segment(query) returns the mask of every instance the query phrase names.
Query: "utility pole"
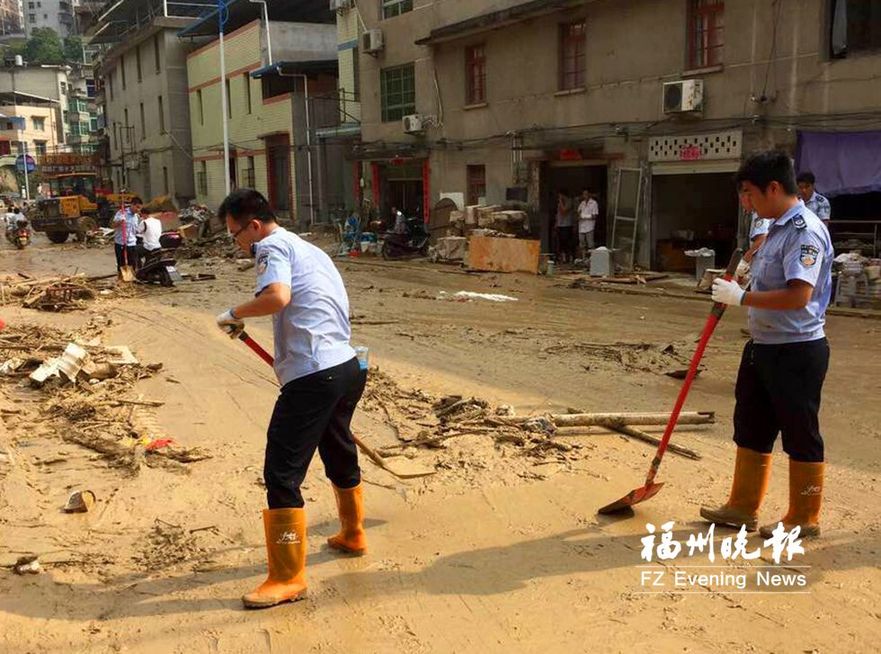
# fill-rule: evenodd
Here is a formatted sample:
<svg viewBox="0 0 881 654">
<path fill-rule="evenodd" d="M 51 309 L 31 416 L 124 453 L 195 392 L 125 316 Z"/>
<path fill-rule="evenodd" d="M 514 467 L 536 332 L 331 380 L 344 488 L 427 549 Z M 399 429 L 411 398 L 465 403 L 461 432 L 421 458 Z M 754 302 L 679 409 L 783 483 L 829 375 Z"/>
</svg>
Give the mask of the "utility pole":
<svg viewBox="0 0 881 654">
<path fill-rule="evenodd" d="M 222 100 L 223 151 L 224 151 L 223 165 L 225 184 L 225 195 L 227 196 L 231 193 L 229 156 L 230 152 L 229 141 L 228 110 L 229 99 L 226 92 L 226 73 L 224 39 L 224 31 L 228 18 L 227 0 L 218 0 L 219 45 L 220 65 L 220 81 Z"/>
</svg>

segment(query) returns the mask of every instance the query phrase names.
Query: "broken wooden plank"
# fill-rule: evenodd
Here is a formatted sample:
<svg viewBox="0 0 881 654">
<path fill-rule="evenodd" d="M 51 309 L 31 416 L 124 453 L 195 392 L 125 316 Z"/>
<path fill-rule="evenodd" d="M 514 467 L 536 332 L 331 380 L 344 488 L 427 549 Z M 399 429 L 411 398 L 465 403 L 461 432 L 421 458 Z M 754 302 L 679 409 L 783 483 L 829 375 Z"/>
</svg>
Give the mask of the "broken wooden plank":
<svg viewBox="0 0 881 654">
<path fill-rule="evenodd" d="M 661 444 L 661 439 L 629 426 L 623 425 L 611 427 L 609 428 L 623 435 L 655 445 Z M 671 442 L 667 444 L 667 449 L 672 452 L 693 460 L 699 460 L 702 458 L 700 454 L 694 450 Z"/>
</svg>

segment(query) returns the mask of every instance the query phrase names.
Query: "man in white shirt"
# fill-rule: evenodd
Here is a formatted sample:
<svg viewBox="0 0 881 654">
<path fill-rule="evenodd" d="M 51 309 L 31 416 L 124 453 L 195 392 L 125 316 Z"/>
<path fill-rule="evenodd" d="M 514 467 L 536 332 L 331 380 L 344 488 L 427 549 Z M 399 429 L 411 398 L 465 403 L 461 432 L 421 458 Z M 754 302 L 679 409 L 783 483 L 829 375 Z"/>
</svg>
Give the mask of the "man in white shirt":
<svg viewBox="0 0 881 654">
<path fill-rule="evenodd" d="M 141 219 L 139 227 L 139 232 L 143 239 L 142 243 L 139 247 L 139 254 L 142 262 L 151 253 L 155 251 L 161 250 L 160 238 L 162 234 L 162 225 L 160 220 L 152 215 L 149 209 L 142 208 L 141 213 Z"/>
<path fill-rule="evenodd" d="M 330 548 L 357 555 L 366 552 L 361 478 L 357 450 L 349 426 L 366 384 L 366 371 L 362 371 L 350 342 L 349 300 L 341 276 L 326 253 L 279 226 L 266 198 L 253 189 L 238 189 L 225 199 L 218 211 L 240 249 L 247 252 L 255 245 L 257 281 L 254 299 L 226 311 L 216 319 L 220 328 L 234 338 L 244 329 L 243 318 L 272 316 L 275 349 L 274 368 L 281 388 L 268 429 L 264 474 L 269 509 L 263 512 L 269 569 L 267 581 L 242 598 L 246 608 L 262 608 L 298 599 L 305 593 L 306 521 L 300 488 L 316 449 L 334 488 L 342 530 L 327 540 Z"/>
<path fill-rule="evenodd" d="M 584 190 L 582 196 L 582 200 L 578 207 L 579 221 L 578 229 L 579 233 L 579 242 L 582 258 L 588 258 L 590 250 L 595 249 L 595 240 L 594 236 L 597 216 L 599 215 L 599 209 L 597 201 L 594 199 L 592 191 Z"/>
</svg>

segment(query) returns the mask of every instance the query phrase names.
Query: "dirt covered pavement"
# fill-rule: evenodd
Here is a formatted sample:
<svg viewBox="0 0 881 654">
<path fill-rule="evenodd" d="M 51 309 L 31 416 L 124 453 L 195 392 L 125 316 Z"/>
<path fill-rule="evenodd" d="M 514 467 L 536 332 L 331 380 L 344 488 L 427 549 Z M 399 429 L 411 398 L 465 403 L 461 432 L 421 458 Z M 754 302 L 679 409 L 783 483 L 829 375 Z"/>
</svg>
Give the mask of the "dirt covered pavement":
<svg viewBox="0 0 881 654">
<path fill-rule="evenodd" d="M 664 374 L 686 366 L 709 306 L 704 302 L 573 289 L 563 278 L 473 274 L 417 262 L 345 261 L 339 263 L 350 293 L 355 344 L 368 345 L 375 370 L 355 424 L 361 438 L 398 468 L 433 473 L 402 481 L 362 457 L 370 552 L 362 559 L 330 555 L 323 541 L 337 529 L 332 490 L 316 460 L 304 489 L 309 520 L 308 600 L 260 612 L 245 612 L 238 597 L 263 578 L 265 559 L 260 513 L 265 501 L 261 478 L 264 431 L 277 389 L 266 365 L 215 329 L 214 316 L 250 293 L 254 270 L 240 272 L 233 261 L 205 258 L 181 263 L 182 272 L 217 274 L 217 279 L 120 294 L 98 292 L 83 310 L 59 313 L 31 310 L 11 300 L 0 311 L 10 328 L 0 336 L 4 357 L 16 354 L 15 329 L 45 330 L 47 344 L 77 338 L 96 354 L 111 345 L 127 345 L 140 363 L 122 378 L 90 382 L 76 392 L 104 403 L 96 410 L 69 403 L 69 391 L 31 388 L 24 374 L 0 379 L 0 651 L 177 652 L 439 652 L 532 651 L 875 652 L 881 632 L 879 552 L 881 545 L 881 505 L 873 499 L 881 478 L 880 321 L 832 316 L 827 324 L 833 354 L 821 413 L 829 465 L 822 540 L 803 543 L 806 552 L 767 571 L 805 577 L 805 586 L 771 587 L 756 584 L 755 567 L 774 565 L 768 549 L 751 562 L 697 554 L 648 564 L 640 556 L 647 525 L 674 521 L 673 534 L 681 543 L 707 528 L 698 518 L 699 504 L 726 499 L 734 453 L 730 432 L 736 366 L 744 342 L 745 313 L 730 309 L 712 342 L 686 408 L 717 413 L 712 426 L 681 426 L 673 440 L 702 454 L 698 461 L 668 453 L 659 476 L 667 486 L 628 520 L 599 518 L 596 509 L 640 484 L 655 448 L 596 427 L 553 430 L 498 426 L 508 418 L 571 412 L 669 411 L 680 383 Z M 112 250 L 38 243 L 23 252 L 0 251 L 0 274 L 96 276 L 114 271 Z M 786 459 L 778 452 L 764 519 L 777 519 L 786 509 Z M 61 511 L 71 491 L 93 490 L 97 501 L 86 514 Z M 698 579 L 674 587 L 675 574 L 749 574 L 743 589 L 724 579 Z M 143 450 L 146 442 L 170 438 L 172 450 L 206 455 L 180 458 Z M 458 291 L 501 294 L 517 301 L 452 301 Z M 12 571 L 18 559 L 37 554 L 42 573 L 20 575 Z M 272 344 L 268 320 L 250 321 L 248 330 L 260 343 Z M 124 444 L 132 453 L 94 449 L 102 439 Z M 666 573 L 663 589 L 645 582 L 646 571 Z"/>
</svg>

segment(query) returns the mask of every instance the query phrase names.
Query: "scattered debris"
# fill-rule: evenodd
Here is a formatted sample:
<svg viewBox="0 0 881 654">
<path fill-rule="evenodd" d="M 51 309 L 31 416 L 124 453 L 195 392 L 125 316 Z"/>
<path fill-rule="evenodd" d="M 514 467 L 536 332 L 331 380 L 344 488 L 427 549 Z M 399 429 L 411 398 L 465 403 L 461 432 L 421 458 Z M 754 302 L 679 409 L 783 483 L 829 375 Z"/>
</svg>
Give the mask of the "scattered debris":
<svg viewBox="0 0 881 654">
<path fill-rule="evenodd" d="M 69 497 L 62 511 L 68 513 L 85 513 L 91 510 L 94 506 L 96 502 L 96 497 L 94 492 L 90 490 L 83 491 L 74 491 Z"/>
<path fill-rule="evenodd" d="M 659 373 L 665 373 L 688 367 L 690 360 L 682 351 L 687 349 L 687 343 L 665 343 L 659 344 L 643 342 L 617 342 L 609 343 L 587 342 L 562 342 L 542 348 L 543 353 L 569 356 L 580 355 L 591 360 L 592 365 L 608 363 L 626 370 Z"/>
<path fill-rule="evenodd" d="M 517 298 L 501 294 L 480 293 L 476 292 L 462 291 L 455 293 L 452 297 L 448 297 L 444 291 L 441 291 L 437 299 L 450 299 L 458 301 L 484 300 L 494 302 L 514 302 L 519 300 Z"/>
<path fill-rule="evenodd" d="M 14 574 L 23 575 L 29 574 L 34 575 L 42 573 L 43 569 L 39 561 L 38 555 L 27 555 L 18 558 L 13 567 Z"/>
</svg>

